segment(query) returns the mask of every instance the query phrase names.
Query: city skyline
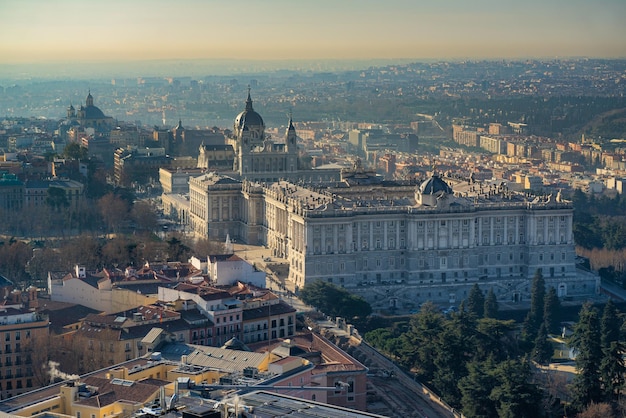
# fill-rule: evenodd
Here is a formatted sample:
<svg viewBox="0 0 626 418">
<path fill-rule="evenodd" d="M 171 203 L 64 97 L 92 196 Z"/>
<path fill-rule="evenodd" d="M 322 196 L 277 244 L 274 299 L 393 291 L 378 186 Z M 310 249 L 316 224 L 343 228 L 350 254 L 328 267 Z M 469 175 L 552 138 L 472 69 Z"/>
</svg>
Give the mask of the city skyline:
<svg viewBox="0 0 626 418">
<path fill-rule="evenodd" d="M 406 0 L 376 1 L 345 1 L 332 3 L 326 0 L 297 3 L 280 0 L 261 2 L 242 0 L 238 2 L 186 0 L 176 3 L 154 0 L 91 2 L 72 0 L 49 1 L 34 0 L 22 2 L 1 2 L 0 8 L 0 49 L 1 63 L 10 64 L 61 62 L 217 59 L 228 60 L 292 60 L 451 59 L 492 59 L 584 57 L 621 58 L 626 57 L 626 28 L 620 22 L 626 14 L 626 3 L 620 0 L 602 0 L 598 2 L 552 0 L 547 2 L 532 0 L 525 2 L 482 0 L 469 3 L 458 1 L 421 3 Z"/>
</svg>

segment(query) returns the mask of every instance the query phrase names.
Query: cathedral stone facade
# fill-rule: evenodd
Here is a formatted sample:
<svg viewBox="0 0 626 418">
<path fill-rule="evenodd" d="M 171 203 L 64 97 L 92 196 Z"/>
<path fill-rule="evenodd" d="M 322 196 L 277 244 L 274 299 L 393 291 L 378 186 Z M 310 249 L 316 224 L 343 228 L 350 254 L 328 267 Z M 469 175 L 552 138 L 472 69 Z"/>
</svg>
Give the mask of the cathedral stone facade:
<svg viewBox="0 0 626 418">
<path fill-rule="evenodd" d="M 290 117 L 285 143 L 277 143 L 266 137 L 264 120 L 253 108 L 249 91 L 244 110 L 238 114 L 234 121 L 232 141 L 237 153 L 233 169 L 242 178 L 246 178 L 250 180 L 276 180 L 282 178 L 294 176 L 298 170 L 298 159 L 296 133 Z"/>
<path fill-rule="evenodd" d="M 228 175 L 241 180 L 246 179 L 250 181 L 271 182 L 286 179 L 294 181 L 315 182 L 321 184 L 339 181 L 341 171 L 332 169 L 304 169 L 298 165 L 298 156 L 297 135 L 291 116 L 290 118 L 284 139 L 276 142 L 265 133 L 265 125 L 262 116 L 254 110 L 249 90 L 244 110 L 235 117 L 232 135 L 226 140 L 235 152 L 235 156 L 232 171 Z"/>
</svg>

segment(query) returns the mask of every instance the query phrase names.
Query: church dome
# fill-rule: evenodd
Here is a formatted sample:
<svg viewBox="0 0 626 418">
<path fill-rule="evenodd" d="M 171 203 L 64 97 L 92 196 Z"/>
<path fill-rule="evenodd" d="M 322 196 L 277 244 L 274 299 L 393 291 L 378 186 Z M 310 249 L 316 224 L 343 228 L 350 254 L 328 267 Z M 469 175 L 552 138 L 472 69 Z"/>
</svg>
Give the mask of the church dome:
<svg viewBox="0 0 626 418">
<path fill-rule="evenodd" d="M 90 92 L 87 97 L 85 107 L 81 106 L 82 118 L 85 119 L 105 119 L 106 117 L 102 111 L 98 107 L 93 104 L 93 97 Z"/>
<path fill-rule="evenodd" d="M 235 131 L 242 131 L 249 130 L 250 127 L 264 128 L 264 123 L 262 117 L 253 109 L 252 105 L 252 101 L 250 96 L 250 92 L 248 92 L 248 97 L 246 101 L 246 106 L 243 112 L 239 113 L 235 119 L 234 125 Z"/>
<path fill-rule="evenodd" d="M 437 194 L 440 192 L 444 192 L 448 194 L 452 194 L 453 192 L 451 187 L 443 180 L 437 175 L 433 174 L 430 178 L 424 181 L 420 186 L 419 190 L 422 195 L 432 195 Z"/>
<path fill-rule="evenodd" d="M 84 111 L 84 118 L 87 119 L 105 119 L 106 117 L 104 114 L 97 106 L 91 105 L 92 106 L 87 106 L 83 109 Z"/>
</svg>

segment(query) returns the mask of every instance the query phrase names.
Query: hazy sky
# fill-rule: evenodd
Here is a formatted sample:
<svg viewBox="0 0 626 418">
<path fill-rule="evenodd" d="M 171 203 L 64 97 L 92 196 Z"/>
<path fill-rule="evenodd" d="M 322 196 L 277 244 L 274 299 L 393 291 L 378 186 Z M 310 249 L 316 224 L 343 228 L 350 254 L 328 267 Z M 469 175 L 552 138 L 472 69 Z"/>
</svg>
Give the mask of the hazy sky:
<svg viewBox="0 0 626 418">
<path fill-rule="evenodd" d="M 626 0 L 353 0 L 112 0 L 0 0 L 0 64 L 51 61 L 65 61 L 215 58 L 224 59 L 387 59 L 391 58 L 428 59 L 454 58 L 599 57 L 626 58 Z"/>
</svg>

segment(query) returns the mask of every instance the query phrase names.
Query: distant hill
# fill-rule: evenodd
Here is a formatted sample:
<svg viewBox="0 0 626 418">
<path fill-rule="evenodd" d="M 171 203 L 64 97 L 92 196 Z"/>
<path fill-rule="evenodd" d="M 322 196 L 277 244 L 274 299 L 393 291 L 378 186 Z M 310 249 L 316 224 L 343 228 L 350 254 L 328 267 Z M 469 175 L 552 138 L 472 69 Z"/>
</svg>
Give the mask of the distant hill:
<svg viewBox="0 0 626 418">
<path fill-rule="evenodd" d="M 626 108 L 620 108 L 611 110 L 597 115 L 581 129 L 580 133 L 593 137 L 601 137 L 605 139 L 622 139 L 626 138 Z"/>
</svg>

